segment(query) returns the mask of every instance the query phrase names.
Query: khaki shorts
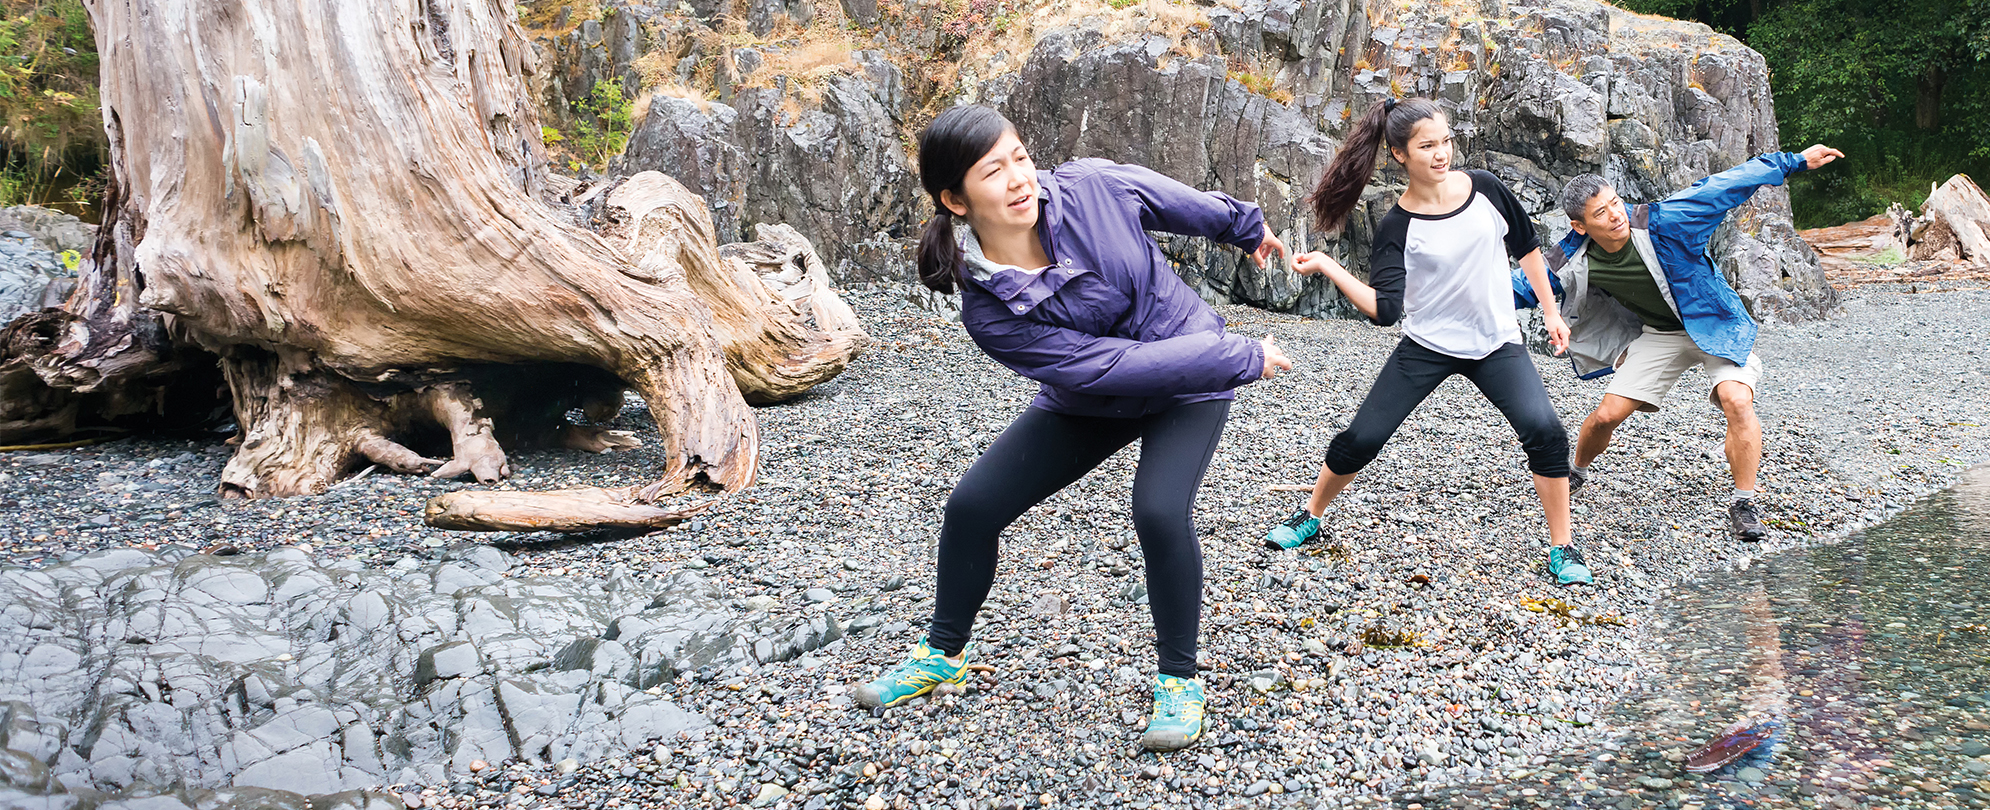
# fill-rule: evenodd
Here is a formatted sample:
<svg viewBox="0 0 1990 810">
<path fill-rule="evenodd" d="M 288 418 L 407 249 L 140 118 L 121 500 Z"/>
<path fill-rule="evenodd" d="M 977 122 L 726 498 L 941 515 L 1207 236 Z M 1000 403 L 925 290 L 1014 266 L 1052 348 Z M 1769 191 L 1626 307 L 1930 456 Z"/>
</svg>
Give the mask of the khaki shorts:
<svg viewBox="0 0 1990 810">
<path fill-rule="evenodd" d="M 1685 371 L 1695 366 L 1704 366 L 1710 385 L 1707 399 L 1719 407 L 1713 391 L 1720 383 L 1731 380 L 1740 382 L 1755 391 L 1760 378 L 1762 364 L 1752 352 L 1743 366 L 1729 360 L 1711 355 L 1701 350 L 1684 331 L 1659 331 L 1646 326 L 1641 335 L 1630 344 L 1618 365 L 1606 392 L 1638 401 L 1640 411 L 1655 412 Z"/>
</svg>

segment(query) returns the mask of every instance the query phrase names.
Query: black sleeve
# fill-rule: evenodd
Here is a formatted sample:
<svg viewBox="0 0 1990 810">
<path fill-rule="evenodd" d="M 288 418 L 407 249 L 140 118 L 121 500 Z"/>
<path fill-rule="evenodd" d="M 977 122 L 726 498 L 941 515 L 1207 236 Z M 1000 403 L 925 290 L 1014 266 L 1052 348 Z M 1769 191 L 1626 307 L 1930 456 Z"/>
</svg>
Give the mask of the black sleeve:
<svg viewBox="0 0 1990 810">
<path fill-rule="evenodd" d="M 1516 261 L 1541 246 L 1533 223 L 1520 201 L 1494 174 L 1481 170 L 1471 170 L 1471 174 L 1476 192 L 1486 197 L 1506 222 L 1509 230 L 1504 239 L 1507 252 Z"/>
<path fill-rule="evenodd" d="M 1376 293 L 1376 316 L 1370 320 L 1381 327 L 1395 325 L 1402 317 L 1406 278 L 1405 246 L 1410 218 L 1397 210 L 1391 210 L 1379 223 L 1369 262 L 1369 283 Z"/>
</svg>

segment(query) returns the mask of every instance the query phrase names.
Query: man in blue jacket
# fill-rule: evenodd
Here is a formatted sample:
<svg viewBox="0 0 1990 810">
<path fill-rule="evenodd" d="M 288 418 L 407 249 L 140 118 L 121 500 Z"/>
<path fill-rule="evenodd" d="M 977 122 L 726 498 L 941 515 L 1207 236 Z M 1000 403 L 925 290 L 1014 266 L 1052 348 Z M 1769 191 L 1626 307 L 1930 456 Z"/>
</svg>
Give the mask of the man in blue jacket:
<svg viewBox="0 0 1990 810">
<path fill-rule="evenodd" d="M 1601 403 L 1583 424 L 1576 446 L 1570 490 L 1579 489 L 1588 477 L 1590 464 L 1608 448 L 1614 429 L 1636 411 L 1655 412 L 1685 370 L 1702 365 L 1712 386 L 1709 398 L 1727 417 L 1726 452 L 1735 486 L 1727 512 L 1731 531 L 1741 541 L 1756 542 L 1766 535 L 1753 500 L 1761 452 L 1760 425 L 1752 406 L 1762 364 L 1751 350 L 1758 330 L 1740 298 L 1706 254 L 1707 243 L 1728 212 L 1748 200 L 1761 185 L 1781 185 L 1790 174 L 1827 165 L 1844 154 L 1827 146 L 1815 145 L 1799 153 L 1768 153 L 1703 180 L 1657 203 L 1627 206 L 1605 180 L 1591 173 L 1574 178 L 1564 187 L 1563 204 L 1573 231 L 1545 253 L 1567 303 L 1560 310 L 1570 328 L 1569 354 L 1584 380 L 1615 373 Z"/>
</svg>

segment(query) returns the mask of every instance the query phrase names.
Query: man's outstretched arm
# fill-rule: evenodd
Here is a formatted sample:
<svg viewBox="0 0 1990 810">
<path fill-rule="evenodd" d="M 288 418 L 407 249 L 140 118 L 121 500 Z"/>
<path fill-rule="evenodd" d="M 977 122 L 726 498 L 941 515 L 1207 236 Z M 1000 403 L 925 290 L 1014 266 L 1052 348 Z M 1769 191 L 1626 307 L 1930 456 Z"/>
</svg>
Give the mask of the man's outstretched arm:
<svg viewBox="0 0 1990 810">
<path fill-rule="evenodd" d="M 1838 150 L 1818 143 L 1798 153 L 1769 153 L 1755 157 L 1729 170 L 1710 176 L 1662 201 L 1658 206 L 1677 229 L 1675 233 L 1695 252 L 1703 250 L 1707 241 L 1729 211 L 1747 201 L 1762 185 L 1780 185 L 1791 173 L 1823 167 L 1845 156 Z"/>
</svg>

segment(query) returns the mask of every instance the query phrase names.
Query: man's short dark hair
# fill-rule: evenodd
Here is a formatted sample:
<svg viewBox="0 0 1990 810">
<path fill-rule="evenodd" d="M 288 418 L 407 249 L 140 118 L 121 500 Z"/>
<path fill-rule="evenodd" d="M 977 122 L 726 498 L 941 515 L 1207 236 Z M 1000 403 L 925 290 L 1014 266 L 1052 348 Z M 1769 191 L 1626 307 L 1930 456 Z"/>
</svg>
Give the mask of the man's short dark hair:
<svg viewBox="0 0 1990 810">
<path fill-rule="evenodd" d="M 1603 190 L 1610 184 L 1597 174 L 1589 173 L 1574 177 L 1565 184 L 1562 194 L 1562 203 L 1565 213 L 1574 221 L 1579 222 L 1585 220 L 1588 204 Z"/>
</svg>

